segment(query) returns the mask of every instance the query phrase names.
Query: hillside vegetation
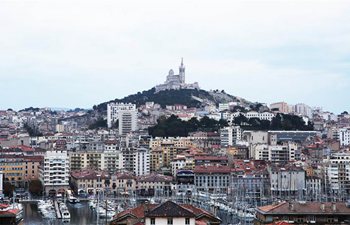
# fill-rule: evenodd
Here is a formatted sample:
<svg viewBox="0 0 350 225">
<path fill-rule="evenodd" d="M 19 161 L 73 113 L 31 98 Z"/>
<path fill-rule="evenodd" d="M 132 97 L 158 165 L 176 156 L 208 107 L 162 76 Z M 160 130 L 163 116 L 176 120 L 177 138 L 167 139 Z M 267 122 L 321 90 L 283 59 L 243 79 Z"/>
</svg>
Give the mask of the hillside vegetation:
<svg viewBox="0 0 350 225">
<path fill-rule="evenodd" d="M 99 112 L 104 112 L 107 108 L 107 104 L 113 102 L 132 103 L 137 105 L 137 107 L 146 103 L 147 102 L 153 102 L 161 105 L 164 109 L 166 105 L 170 105 L 179 104 L 185 105 L 190 108 L 191 107 L 200 107 L 208 103 L 212 103 L 217 105 L 220 103 L 226 103 L 232 101 L 237 101 L 242 102 L 247 105 L 253 105 L 257 103 L 251 103 L 245 100 L 228 94 L 223 91 L 216 90 L 208 92 L 209 91 L 194 89 L 168 90 L 162 91 L 156 93 L 154 88 L 146 91 L 136 93 L 120 99 L 117 99 L 102 103 L 93 107 L 93 109 Z"/>
</svg>

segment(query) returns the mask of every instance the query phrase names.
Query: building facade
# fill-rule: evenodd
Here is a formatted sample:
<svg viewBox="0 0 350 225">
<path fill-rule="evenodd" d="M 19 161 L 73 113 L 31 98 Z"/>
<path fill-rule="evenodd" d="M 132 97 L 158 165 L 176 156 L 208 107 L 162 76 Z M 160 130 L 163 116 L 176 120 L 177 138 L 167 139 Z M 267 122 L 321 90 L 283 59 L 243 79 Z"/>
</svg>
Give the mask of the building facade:
<svg viewBox="0 0 350 225">
<path fill-rule="evenodd" d="M 69 188 L 70 167 L 69 162 L 69 158 L 66 151 L 47 151 L 44 157 L 44 161 L 42 165 L 39 170 L 39 176 L 44 188 L 46 194 L 55 194 L 59 192 L 63 192 L 64 194 L 65 189 Z"/>
<path fill-rule="evenodd" d="M 107 124 L 108 128 L 111 128 L 118 120 L 119 129 L 121 129 L 118 134 L 129 131 L 135 131 L 137 128 L 137 109 L 135 104 L 127 103 L 128 104 L 122 103 L 110 103 L 108 104 L 107 105 Z"/>
</svg>

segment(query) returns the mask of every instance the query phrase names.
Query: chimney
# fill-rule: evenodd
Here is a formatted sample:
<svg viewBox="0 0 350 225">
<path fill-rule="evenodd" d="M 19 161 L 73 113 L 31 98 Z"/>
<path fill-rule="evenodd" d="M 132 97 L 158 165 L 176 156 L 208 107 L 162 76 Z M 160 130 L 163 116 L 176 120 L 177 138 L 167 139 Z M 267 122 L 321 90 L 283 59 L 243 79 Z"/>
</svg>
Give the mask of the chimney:
<svg viewBox="0 0 350 225">
<path fill-rule="evenodd" d="M 336 203 L 334 202 L 332 202 L 332 211 L 335 212 L 337 211 Z"/>
<path fill-rule="evenodd" d="M 322 202 L 320 206 L 321 211 L 324 212 L 325 212 L 325 203 Z"/>
</svg>

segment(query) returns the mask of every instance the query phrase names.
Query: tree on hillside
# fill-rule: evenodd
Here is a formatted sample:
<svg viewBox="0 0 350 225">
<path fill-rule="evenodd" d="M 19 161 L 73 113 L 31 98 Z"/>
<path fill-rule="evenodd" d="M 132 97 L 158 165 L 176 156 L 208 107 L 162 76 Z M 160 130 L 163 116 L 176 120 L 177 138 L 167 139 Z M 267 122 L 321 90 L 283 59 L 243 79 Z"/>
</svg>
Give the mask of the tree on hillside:
<svg viewBox="0 0 350 225">
<path fill-rule="evenodd" d="M 192 118 L 188 121 L 183 121 L 176 116 L 174 114 L 168 118 L 162 117 L 158 119 L 157 125 L 148 128 L 149 134 L 155 137 L 163 137 L 188 136 L 188 132 L 201 131 L 217 131 L 221 128 L 228 125 L 227 121 L 222 120 L 218 121 L 211 119 L 207 117 L 203 117 L 199 122 L 196 118 Z"/>
<path fill-rule="evenodd" d="M 90 124 L 88 128 L 91 129 L 106 128 L 107 128 L 107 120 L 103 119 L 104 118 L 100 118 L 98 119 L 92 124 Z"/>
</svg>

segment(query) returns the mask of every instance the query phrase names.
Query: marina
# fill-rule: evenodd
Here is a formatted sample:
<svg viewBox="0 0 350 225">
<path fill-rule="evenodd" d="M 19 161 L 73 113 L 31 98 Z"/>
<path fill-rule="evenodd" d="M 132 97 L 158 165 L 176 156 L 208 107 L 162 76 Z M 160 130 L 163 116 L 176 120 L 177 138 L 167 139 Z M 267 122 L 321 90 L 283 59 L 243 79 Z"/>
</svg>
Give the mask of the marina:
<svg viewBox="0 0 350 225">
<path fill-rule="evenodd" d="M 167 198 L 157 197 L 159 198 L 144 198 L 136 200 L 132 198 L 128 199 L 122 198 L 99 199 L 84 199 L 72 202 L 68 201 L 68 197 L 65 202 L 63 201 L 47 200 L 40 200 L 22 203 L 23 207 L 23 224 L 34 225 L 38 224 L 49 225 L 62 225 L 66 224 L 81 225 L 87 224 L 85 225 L 107 224 L 112 219 L 115 214 L 129 208 L 135 207 L 139 204 L 146 202 L 153 203 L 151 204 L 164 202 Z M 254 217 L 254 209 L 243 204 L 231 204 L 223 198 L 218 198 L 201 193 L 190 198 L 186 198 L 182 196 L 173 197 L 172 200 L 179 203 L 188 204 L 192 204 L 205 210 L 211 212 L 222 220 L 222 224 L 252 224 Z"/>
</svg>

